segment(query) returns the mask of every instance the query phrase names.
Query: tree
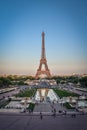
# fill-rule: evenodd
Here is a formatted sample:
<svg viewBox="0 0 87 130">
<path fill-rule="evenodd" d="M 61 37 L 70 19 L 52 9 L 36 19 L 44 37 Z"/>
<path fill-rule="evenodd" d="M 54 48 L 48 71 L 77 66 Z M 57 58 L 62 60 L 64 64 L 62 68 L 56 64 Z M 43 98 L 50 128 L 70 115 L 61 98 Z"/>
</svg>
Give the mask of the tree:
<svg viewBox="0 0 87 130">
<path fill-rule="evenodd" d="M 81 85 L 81 87 L 87 87 L 87 76 L 85 77 L 83 77 L 79 79 L 79 81 Z"/>
<path fill-rule="evenodd" d="M 4 86 L 3 85 L 3 83 L 1 79 L 0 81 L 0 87 Z"/>
<path fill-rule="evenodd" d="M 2 87 L 4 86 L 8 86 L 12 83 L 11 82 L 8 78 L 4 77 L 0 77 L 0 83 Z"/>
</svg>

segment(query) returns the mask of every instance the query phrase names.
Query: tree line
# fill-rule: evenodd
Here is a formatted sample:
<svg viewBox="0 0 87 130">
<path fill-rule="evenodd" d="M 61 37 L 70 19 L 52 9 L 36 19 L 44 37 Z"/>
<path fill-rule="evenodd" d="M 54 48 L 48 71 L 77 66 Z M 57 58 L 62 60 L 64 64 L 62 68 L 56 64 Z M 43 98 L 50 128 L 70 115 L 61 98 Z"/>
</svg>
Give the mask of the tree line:
<svg viewBox="0 0 87 130">
<path fill-rule="evenodd" d="M 3 87 L 8 87 L 10 85 L 27 85 L 25 82 L 27 79 L 34 80 L 34 77 L 30 76 L 26 76 L 22 77 L 24 76 L 20 76 L 14 75 L 15 76 L 10 75 L 6 77 L 0 77 L 0 88 Z"/>
<path fill-rule="evenodd" d="M 15 76 L 10 75 L 6 77 L 0 77 L 0 88 L 3 87 L 8 87 L 10 85 L 26 85 L 25 81 L 29 79 L 31 82 L 31 80 L 35 80 L 35 77 L 31 76 L 21 76 L 13 75 Z M 70 83 L 78 84 L 78 82 L 81 86 L 82 87 L 87 87 L 87 76 L 83 77 L 79 76 L 81 77 L 75 76 L 54 76 L 50 78 L 46 78 L 50 80 L 54 79 L 57 83 L 57 84 L 61 83 L 62 84 L 72 82 Z"/>
</svg>

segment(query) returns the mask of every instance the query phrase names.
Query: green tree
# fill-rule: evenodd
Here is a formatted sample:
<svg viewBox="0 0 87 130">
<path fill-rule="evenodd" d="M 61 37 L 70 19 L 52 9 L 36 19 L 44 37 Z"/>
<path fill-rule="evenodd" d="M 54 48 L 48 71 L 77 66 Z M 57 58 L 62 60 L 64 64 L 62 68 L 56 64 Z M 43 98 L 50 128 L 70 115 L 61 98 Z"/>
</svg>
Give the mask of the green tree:
<svg viewBox="0 0 87 130">
<path fill-rule="evenodd" d="M 81 77 L 79 80 L 79 81 L 81 85 L 81 87 L 87 87 L 87 76 L 85 77 Z"/>
</svg>

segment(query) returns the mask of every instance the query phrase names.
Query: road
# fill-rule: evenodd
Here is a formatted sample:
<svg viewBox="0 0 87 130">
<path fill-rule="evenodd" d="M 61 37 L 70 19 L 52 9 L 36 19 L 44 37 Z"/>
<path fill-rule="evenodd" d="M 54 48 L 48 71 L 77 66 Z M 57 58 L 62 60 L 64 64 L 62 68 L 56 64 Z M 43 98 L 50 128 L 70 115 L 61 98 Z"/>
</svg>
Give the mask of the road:
<svg viewBox="0 0 87 130">
<path fill-rule="evenodd" d="M 29 87 L 30 86 L 25 85 L 27 86 L 20 86 L 16 87 L 16 89 L 12 91 L 1 94 L 0 95 L 0 99 L 3 99 L 3 96 L 4 98 L 14 96 L 12 95 L 16 94 L 21 90 L 23 90 Z"/>
<path fill-rule="evenodd" d="M 0 130 L 87 130 L 87 122 L 86 124 L 87 119 L 87 115 L 79 115 L 75 118 L 73 118 L 69 115 L 70 116 L 58 116 L 54 118 L 53 116 L 43 116 L 42 120 L 41 121 L 40 116 L 32 116 L 26 115 L 28 116 L 24 115 L 26 116 L 22 115 L 0 115 Z"/>
<path fill-rule="evenodd" d="M 55 87 L 63 89 L 67 91 L 69 91 L 75 93 L 76 93 L 82 96 L 83 94 L 83 96 L 87 96 L 87 92 L 81 91 L 82 90 L 77 90 L 77 88 L 72 85 L 60 85 Z"/>
</svg>

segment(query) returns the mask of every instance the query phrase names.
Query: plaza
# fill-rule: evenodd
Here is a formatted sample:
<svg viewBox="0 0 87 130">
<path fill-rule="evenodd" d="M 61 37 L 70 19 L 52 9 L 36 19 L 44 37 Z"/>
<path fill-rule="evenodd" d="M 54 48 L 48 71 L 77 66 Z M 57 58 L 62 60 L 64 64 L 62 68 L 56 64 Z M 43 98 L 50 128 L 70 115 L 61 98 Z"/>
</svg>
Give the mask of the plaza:
<svg viewBox="0 0 87 130">
<path fill-rule="evenodd" d="M 87 122 L 86 124 L 87 119 L 87 115 L 78 115 L 74 118 L 71 117 L 71 115 L 63 116 L 56 116 L 55 118 L 52 116 L 43 116 L 42 120 L 41 121 L 40 116 L 34 116 L 36 115 L 30 116 L 30 115 L 10 114 L 11 115 L 7 114 L 8 115 L 1 114 L 0 117 L 0 130 L 16 130 L 14 129 L 19 130 L 86 130 L 87 128 Z"/>
</svg>

